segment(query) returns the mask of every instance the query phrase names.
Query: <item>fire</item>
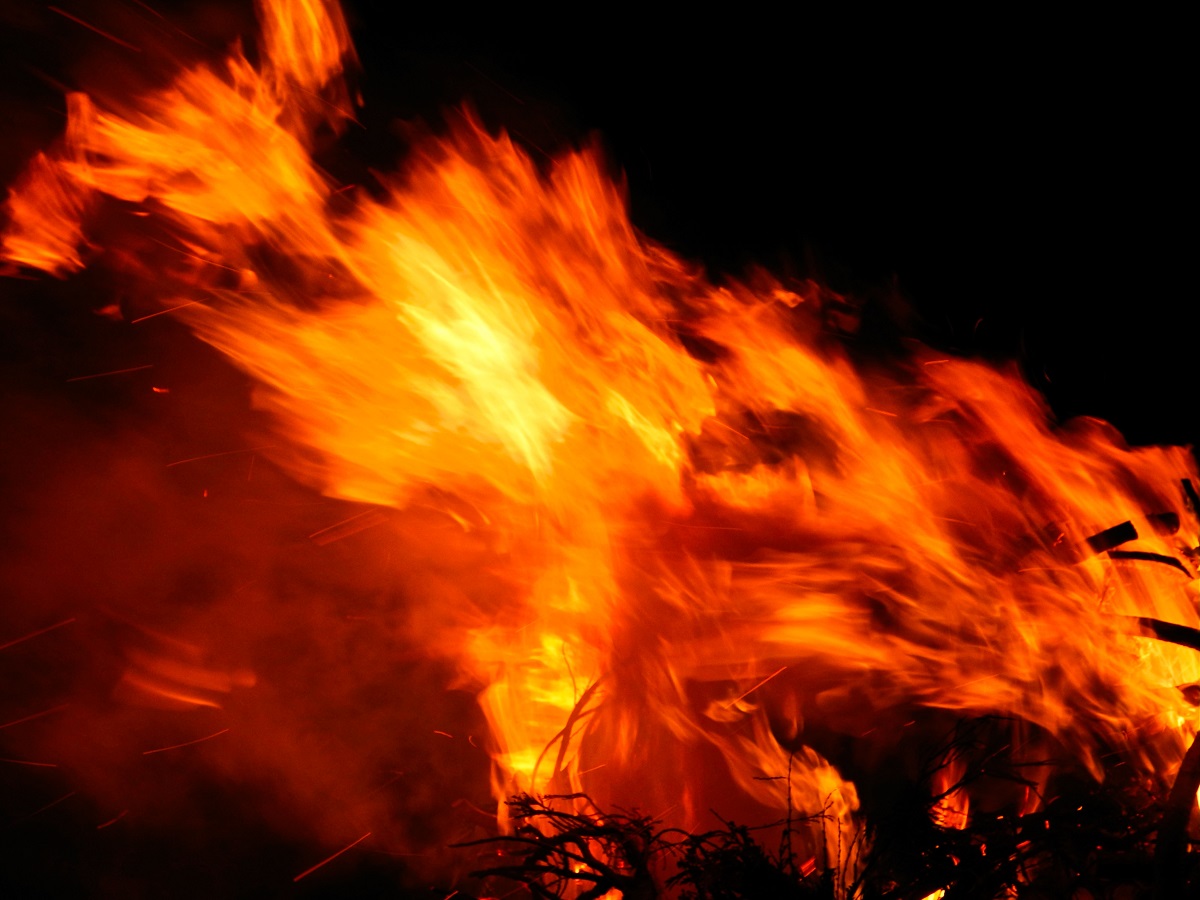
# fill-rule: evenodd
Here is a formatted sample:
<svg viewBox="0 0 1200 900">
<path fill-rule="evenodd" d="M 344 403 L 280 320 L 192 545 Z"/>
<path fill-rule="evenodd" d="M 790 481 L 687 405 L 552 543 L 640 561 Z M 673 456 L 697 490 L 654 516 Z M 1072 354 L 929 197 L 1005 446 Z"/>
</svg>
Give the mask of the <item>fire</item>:
<svg viewBox="0 0 1200 900">
<path fill-rule="evenodd" d="M 297 478 L 330 496 L 429 517 L 437 571 L 412 591 L 429 593 L 407 624 L 431 656 L 453 660 L 488 718 L 497 798 L 519 791 L 572 793 L 643 808 L 685 828 L 699 827 L 717 797 L 770 816 L 824 810 L 834 824 L 807 837 L 834 859 L 854 842 L 860 792 L 810 732 L 898 741 L 908 710 L 1005 716 L 1052 736 L 1099 776 L 1099 756 L 1115 745 L 1156 778 L 1173 771 L 1196 719 L 1179 687 L 1200 681 L 1194 653 L 1144 637 L 1136 616 L 1196 627 L 1196 519 L 1181 485 L 1200 482 L 1186 449 L 1127 447 L 1109 427 L 1087 420 L 1052 426 L 1044 402 L 1011 371 L 918 349 L 904 362 L 864 366 L 823 330 L 820 293 L 794 292 L 766 277 L 717 286 L 630 226 L 622 194 L 594 149 L 568 153 L 542 169 L 509 137 L 490 133 L 467 113 L 449 135 L 428 145 L 377 195 L 341 190 L 311 160 L 316 129 L 341 127 L 352 113 L 341 73 L 354 57 L 342 14 L 332 3 L 263 0 L 258 63 L 235 49 L 221 64 L 186 67 L 170 85 L 116 108 L 73 94 L 63 139 L 31 163 L 8 197 L 2 254 L 9 263 L 63 277 L 86 267 L 98 246 L 96 210 L 115 201 L 174 239 L 185 261 L 165 273 L 128 250 L 129 277 L 148 280 L 162 305 L 255 379 L 257 400 L 285 439 L 271 453 Z M 225 692 L 255 690 L 253 674 L 212 670 L 196 651 L 186 663 L 135 654 L 121 689 L 162 702 L 215 705 Z M 933 783 L 946 827 L 963 828 L 975 805 L 959 783 L 966 761 L 952 757 Z"/>
<path fill-rule="evenodd" d="M 934 808 L 934 815 L 939 824 L 945 827 L 961 829 L 965 828 L 968 820 L 970 804 L 970 798 L 960 785 L 966 773 L 966 766 L 962 759 L 951 753 L 948 759 L 937 769 L 932 780 L 932 787 L 935 797 L 939 798 Z"/>
</svg>

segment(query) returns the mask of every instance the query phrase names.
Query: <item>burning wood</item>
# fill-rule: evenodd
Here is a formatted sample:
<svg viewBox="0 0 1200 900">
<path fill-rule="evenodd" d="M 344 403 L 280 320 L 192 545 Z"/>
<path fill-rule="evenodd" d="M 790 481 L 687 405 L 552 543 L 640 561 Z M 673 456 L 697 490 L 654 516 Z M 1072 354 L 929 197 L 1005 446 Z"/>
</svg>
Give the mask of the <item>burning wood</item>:
<svg viewBox="0 0 1200 900">
<path fill-rule="evenodd" d="M 595 150 L 567 152 L 544 164 L 469 114 L 370 190 L 346 190 L 313 160 L 353 117 L 343 71 L 355 56 L 341 11 L 329 0 L 262 0 L 255 53 L 235 45 L 221 62 L 182 64 L 169 82 L 121 102 L 72 93 L 65 134 L 29 164 L 6 202 L 0 257 L 16 270 L 66 277 L 103 264 L 128 288 L 121 305 L 101 307 L 108 326 L 147 330 L 181 323 L 253 385 L 255 412 L 239 437 L 128 464 L 127 483 L 212 501 L 180 519 L 213 517 L 236 533 L 204 547 L 190 521 L 173 523 L 186 563 L 168 579 L 95 579 L 96 607 L 52 625 L 22 621 L 0 652 L 25 653 L 46 633 L 79 641 L 104 688 L 49 681 L 91 699 L 10 719 L 4 736 L 43 727 L 9 762 L 71 771 L 97 796 L 93 829 L 117 834 L 140 817 L 121 791 L 100 789 L 108 769 L 177 765 L 239 790 L 246 770 L 272 773 L 267 832 L 305 826 L 336 852 L 290 879 L 315 879 L 364 852 L 403 854 L 420 839 L 444 843 L 479 825 L 447 824 L 425 772 L 489 767 L 507 861 L 484 867 L 542 897 L 991 897 L 1149 886 L 1156 839 L 1160 890 L 1196 883 L 1188 840 L 1197 780 L 1195 685 L 1200 682 L 1195 462 L 1185 448 L 1131 448 L 1095 421 L 1052 426 L 1044 401 L 1010 371 L 917 348 L 870 364 L 848 349 L 863 310 L 840 292 L 763 276 L 717 284 L 631 226 L 623 197 Z M 135 544 L 124 495 L 104 520 L 120 548 Z M 70 378 L 86 382 L 153 367 L 169 383 L 171 367 L 157 363 Z M 71 728 L 93 736 L 98 763 L 81 750 Z"/>
</svg>

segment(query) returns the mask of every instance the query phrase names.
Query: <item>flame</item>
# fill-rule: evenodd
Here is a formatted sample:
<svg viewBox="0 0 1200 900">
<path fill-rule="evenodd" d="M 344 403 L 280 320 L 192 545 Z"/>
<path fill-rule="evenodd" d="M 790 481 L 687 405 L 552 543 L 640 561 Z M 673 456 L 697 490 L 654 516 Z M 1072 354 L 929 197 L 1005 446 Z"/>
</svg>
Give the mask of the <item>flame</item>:
<svg viewBox="0 0 1200 900">
<path fill-rule="evenodd" d="M 236 48 L 220 65 L 196 65 L 121 110 L 72 94 L 67 129 L 57 146 L 34 160 L 8 197 L 2 251 L 8 262 L 62 276 L 85 267 L 97 246 L 95 210 L 117 200 L 172 237 L 188 263 L 174 272 L 151 271 L 163 304 L 257 381 L 257 401 L 288 439 L 276 458 L 329 496 L 436 517 L 421 539 L 445 545 L 444 563 L 410 622 L 431 655 L 456 660 L 462 683 L 473 686 L 490 725 L 496 791 L 579 791 L 641 805 L 691 828 L 730 782 L 766 810 L 824 810 L 838 825 L 815 839 L 834 855 L 852 842 L 858 791 L 805 737 L 810 718 L 846 735 L 865 735 L 900 707 L 1010 716 L 1051 733 L 1099 776 L 1099 753 L 1116 743 L 1152 774 L 1171 772 L 1196 719 L 1177 686 L 1200 681 L 1193 653 L 1143 637 L 1133 616 L 1196 627 L 1195 522 L 1179 486 L 1197 475 L 1187 450 L 1128 447 L 1102 422 L 1052 423 L 1044 401 L 1011 370 L 915 350 L 905 362 L 864 366 L 822 330 L 819 295 L 793 292 L 765 276 L 718 286 L 631 227 L 622 195 L 595 149 L 581 149 L 540 168 L 513 141 L 466 114 L 448 137 L 430 143 L 376 195 L 342 193 L 311 159 L 316 128 L 340 128 L 350 114 L 342 72 L 354 58 L 343 16 L 331 2 L 263 0 L 257 65 Z M 216 703 L 209 695 L 253 681 L 138 659 L 126 681 L 180 703 Z M 953 760 L 935 783 L 948 825 L 965 826 L 969 804 Z M 1118 546 L 1170 565 L 1109 553 Z"/>
<path fill-rule="evenodd" d="M 970 800 L 969 794 L 960 786 L 966 774 L 966 763 L 956 754 L 952 753 L 937 770 L 932 781 L 932 787 L 935 798 L 939 798 L 934 807 L 934 820 L 944 827 L 958 829 L 966 829 L 969 818 Z"/>
</svg>

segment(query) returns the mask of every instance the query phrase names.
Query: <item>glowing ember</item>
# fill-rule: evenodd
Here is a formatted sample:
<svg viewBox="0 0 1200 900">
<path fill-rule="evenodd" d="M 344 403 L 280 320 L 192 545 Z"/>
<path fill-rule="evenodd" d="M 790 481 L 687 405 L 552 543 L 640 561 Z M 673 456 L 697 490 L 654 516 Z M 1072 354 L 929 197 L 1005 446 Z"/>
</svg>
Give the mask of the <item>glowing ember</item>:
<svg viewBox="0 0 1200 900">
<path fill-rule="evenodd" d="M 850 873 L 860 822 L 860 771 L 875 779 L 916 715 L 937 741 L 958 717 L 1002 716 L 1012 759 L 1031 766 L 1054 740 L 1098 777 L 1113 746 L 1150 778 L 1167 779 L 1195 730 L 1195 711 L 1178 687 L 1200 682 L 1196 653 L 1146 636 L 1136 617 L 1195 627 L 1197 521 L 1182 488 L 1198 478 L 1186 449 L 1132 449 L 1094 420 L 1052 428 L 1044 402 L 1011 371 L 916 350 L 904 362 L 862 368 L 822 330 L 822 293 L 799 293 L 766 279 L 717 286 L 630 227 L 623 198 L 592 149 L 564 155 L 542 170 L 511 140 L 466 115 L 449 136 L 424 146 L 378 197 L 330 182 L 310 156 L 318 129 L 340 129 L 351 113 L 341 70 L 354 56 L 340 11 L 328 2 L 265 0 L 257 62 L 234 50 L 221 64 L 186 67 L 170 85 L 119 108 L 76 93 L 63 139 L 32 162 L 9 196 L 2 249 L 8 263 L 64 277 L 85 268 L 99 245 L 98 211 L 115 201 L 178 251 L 168 272 L 133 245 L 122 249 L 126 278 L 155 292 L 159 308 L 135 320 L 171 313 L 254 378 L 256 403 L 274 419 L 279 443 L 173 460 L 171 466 L 232 454 L 264 455 L 327 496 L 392 510 L 366 509 L 311 533 L 320 547 L 381 526 L 397 527 L 431 562 L 404 587 L 416 602 L 400 629 L 433 659 L 450 660 L 486 715 L 497 800 L 516 792 L 586 794 L 600 806 L 635 806 L 683 829 L 701 829 L 718 800 L 724 814 L 765 821 L 824 810 L 827 820 L 795 829 L 808 850 Z M 214 656 L 212 647 L 142 630 L 115 689 L 122 702 L 215 710 L 258 688 L 256 676 Z M 1003 807 L 1011 798 L 972 797 L 962 781 L 973 761 L 948 750 L 932 785 L 942 826 L 962 830 L 979 803 Z M 141 752 L 152 754 L 235 739 L 236 729 L 200 727 Z M 1016 811 L 1034 813 L 1048 768 L 1034 769 Z M 869 759 L 834 759 L 846 737 L 863 738 Z M 9 640 L 4 648 L 70 623 L 66 620 Z M 367 833 L 294 880 L 298 881 L 368 838 Z M 432 713 L 430 733 L 456 739 Z"/>
</svg>

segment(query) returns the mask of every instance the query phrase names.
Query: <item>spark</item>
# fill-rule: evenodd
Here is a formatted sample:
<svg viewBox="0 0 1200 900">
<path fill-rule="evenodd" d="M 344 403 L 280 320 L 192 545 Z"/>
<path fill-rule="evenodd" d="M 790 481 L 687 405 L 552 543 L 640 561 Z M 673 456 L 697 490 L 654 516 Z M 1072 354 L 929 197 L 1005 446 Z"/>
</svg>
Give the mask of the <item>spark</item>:
<svg viewBox="0 0 1200 900">
<path fill-rule="evenodd" d="M 717 426 L 725 428 L 728 431 L 744 439 L 749 440 L 748 435 L 717 419 L 711 419 L 711 423 Z"/>
<path fill-rule="evenodd" d="M 240 274 L 241 270 L 181 249 L 163 241 L 155 239 L 154 242 L 181 255 L 195 260 L 202 263 L 224 269 L 228 271 Z"/>
<path fill-rule="evenodd" d="M 899 414 L 872 407 L 864 407 L 865 410 L 886 416 L 888 417 L 897 418 Z"/>
<path fill-rule="evenodd" d="M 725 705 L 724 709 L 728 710 L 733 708 L 736 704 L 765 684 L 786 670 L 789 667 L 785 665 L 780 668 Z"/>
<path fill-rule="evenodd" d="M 130 321 L 130 324 L 136 324 L 152 318 L 173 312 L 188 307 L 196 305 L 204 305 L 202 301 L 191 301 L 154 312 L 137 318 Z"/>
<path fill-rule="evenodd" d="M 49 763 L 9 758 L 0 757 L 0 762 L 4 762 L 35 767 L 58 768 L 58 764 Z"/>
<path fill-rule="evenodd" d="M 124 374 L 154 368 L 153 364 L 147 364 L 138 366 L 122 369 L 70 378 L 65 381 L 69 383 L 77 382 L 115 375 Z"/>
<path fill-rule="evenodd" d="M 199 738 L 169 746 L 143 751 L 143 755 L 149 755 L 176 749 L 204 742 L 229 732 L 231 728 L 224 728 L 218 732 Z"/>
<path fill-rule="evenodd" d="M 122 681 L 136 689 L 154 695 L 191 704 L 196 706 L 220 709 L 222 705 L 199 692 L 189 693 L 183 688 L 174 688 L 167 684 L 160 683 L 152 678 L 132 672 L 128 672 L 123 676 Z"/>
<path fill-rule="evenodd" d="M 343 539 L 357 533 L 374 527 L 386 521 L 386 517 L 378 509 L 371 509 L 357 514 L 312 533 L 308 537 L 319 545 L 323 545 Z"/>
<path fill-rule="evenodd" d="M 659 821 L 665 818 L 669 814 L 679 807 L 679 804 L 673 804 L 656 815 L 651 817 L 651 821 Z"/>
<path fill-rule="evenodd" d="M 257 447 L 226 451 L 203 455 L 179 460 L 166 464 L 166 467 L 172 467 L 192 462 L 244 453 L 252 453 L 262 450 L 273 449 L 272 445 Z"/>
<path fill-rule="evenodd" d="M 171 23 L 160 13 L 145 3 L 140 0 L 132 0 L 135 4 L 141 7 L 162 21 L 174 31 L 200 46 L 205 46 L 202 42 L 186 31 Z"/>
<path fill-rule="evenodd" d="M 998 677 L 998 673 L 993 673 L 956 685 L 954 690 L 960 690 L 964 688 L 992 678 Z"/>
<path fill-rule="evenodd" d="M 90 30 L 99 35 L 135 52 L 141 53 L 143 51 L 138 47 L 120 39 L 109 33 L 65 11 L 53 6 L 49 6 L 48 9 Z"/>
<path fill-rule="evenodd" d="M 0 645 L 0 651 L 4 650 L 23 642 L 47 633 L 75 622 L 77 617 L 70 618 L 27 634 Z"/>
<path fill-rule="evenodd" d="M 453 735 L 443 731 L 438 730 L 434 730 L 434 734 L 440 735 L 452 739 Z"/>
<path fill-rule="evenodd" d="M 300 91 L 308 95 L 361 128 L 363 127 L 362 123 L 354 116 L 351 110 L 339 106 L 331 102 L 317 93 L 307 88 L 299 87 Z"/>
<path fill-rule="evenodd" d="M 133 0 L 136 4 L 154 15 L 160 19 L 164 19 L 165 20 L 161 13 L 139 0 Z"/>
<path fill-rule="evenodd" d="M 495 811 L 488 811 L 467 800 L 459 798 L 452 803 L 453 807 L 464 806 L 474 812 L 490 820 L 495 820 Z"/>
<path fill-rule="evenodd" d="M 72 791 L 45 805 L 29 815 L 27 818 L 31 818 L 40 814 L 74 796 L 79 792 L 76 791 Z"/>
<path fill-rule="evenodd" d="M 124 818 L 129 812 L 128 808 L 112 819 L 97 826 L 96 825 L 96 830 L 102 830 L 114 824 Z"/>
<path fill-rule="evenodd" d="M 956 518 L 943 516 L 934 516 L 933 518 L 969 527 L 976 528 L 980 527 L 978 523 Z"/>
<path fill-rule="evenodd" d="M 368 832 L 353 842 L 332 855 L 306 870 L 293 878 L 294 883 L 299 881 L 330 862 L 371 836 L 372 832 Z"/>
<path fill-rule="evenodd" d="M 62 704 L 0 725 L 0 730 L 6 729 L 10 727 L 55 713 L 67 708 L 68 704 Z"/>
<path fill-rule="evenodd" d="M 391 778 L 380 785 L 371 792 L 370 796 L 373 796 L 385 790 L 407 774 L 403 771 L 394 771 Z M 374 851 L 377 852 L 385 852 L 383 851 Z"/>
</svg>

